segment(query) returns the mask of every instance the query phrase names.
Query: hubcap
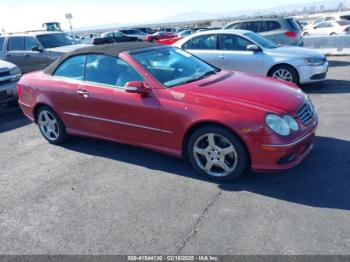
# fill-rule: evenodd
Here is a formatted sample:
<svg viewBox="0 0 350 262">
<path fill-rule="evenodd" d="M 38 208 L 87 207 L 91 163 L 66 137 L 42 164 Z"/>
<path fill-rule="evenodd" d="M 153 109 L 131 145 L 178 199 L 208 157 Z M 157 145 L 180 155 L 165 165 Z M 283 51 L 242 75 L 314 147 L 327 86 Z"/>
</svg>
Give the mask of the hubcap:
<svg viewBox="0 0 350 262">
<path fill-rule="evenodd" d="M 53 114 L 48 111 L 44 110 L 40 112 L 38 119 L 39 128 L 40 128 L 44 136 L 48 139 L 52 141 L 57 140 L 57 139 L 59 136 L 59 130 L 58 123 L 56 119 L 53 115 Z"/>
<path fill-rule="evenodd" d="M 274 78 L 281 79 L 288 82 L 293 82 L 293 78 L 292 74 L 288 71 L 289 70 L 283 69 L 282 68 L 278 70 L 273 73 L 272 77 Z"/>
<path fill-rule="evenodd" d="M 204 171 L 209 175 L 217 177 L 222 177 L 227 175 L 233 172 L 236 168 L 238 161 L 238 156 L 236 151 L 234 147 L 230 141 L 222 135 L 214 133 L 208 133 L 200 137 L 195 141 L 193 149 L 193 155 L 195 160 L 198 167 Z"/>
</svg>

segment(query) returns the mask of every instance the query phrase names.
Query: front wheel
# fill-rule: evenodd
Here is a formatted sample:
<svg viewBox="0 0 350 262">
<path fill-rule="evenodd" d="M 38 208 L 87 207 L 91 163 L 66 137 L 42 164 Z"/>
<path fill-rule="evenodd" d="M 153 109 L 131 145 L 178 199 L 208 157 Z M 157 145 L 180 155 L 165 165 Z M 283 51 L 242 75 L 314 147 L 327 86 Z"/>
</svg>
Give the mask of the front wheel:
<svg viewBox="0 0 350 262">
<path fill-rule="evenodd" d="M 66 139 L 67 138 L 67 134 L 65 130 L 65 127 L 63 123 L 59 117 L 50 107 L 44 106 L 40 108 L 39 109 L 37 113 L 37 122 L 39 129 L 41 133 L 48 142 L 54 144 L 59 144 L 63 143 Z"/>
<path fill-rule="evenodd" d="M 330 36 L 337 36 L 337 34 L 335 33 L 331 33 Z"/>
<path fill-rule="evenodd" d="M 193 167 L 203 176 L 207 178 L 222 181 L 229 181 L 237 178 L 244 173 L 248 166 L 248 153 L 240 139 L 235 136 L 232 132 L 224 128 L 217 126 L 210 126 L 202 128 L 195 131 L 190 138 L 187 146 L 188 156 Z"/>
<path fill-rule="evenodd" d="M 270 71 L 268 76 L 272 77 L 273 78 L 280 79 L 291 83 L 298 84 L 299 80 L 298 74 L 296 70 L 292 67 L 287 65 L 280 65 L 275 67 Z"/>
</svg>

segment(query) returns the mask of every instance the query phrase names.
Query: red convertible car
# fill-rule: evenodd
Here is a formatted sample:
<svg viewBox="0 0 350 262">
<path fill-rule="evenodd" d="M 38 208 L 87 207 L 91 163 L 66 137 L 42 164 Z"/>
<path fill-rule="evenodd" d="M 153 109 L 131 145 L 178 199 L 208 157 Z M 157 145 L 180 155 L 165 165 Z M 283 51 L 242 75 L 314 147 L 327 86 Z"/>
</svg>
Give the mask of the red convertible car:
<svg viewBox="0 0 350 262">
<path fill-rule="evenodd" d="M 160 31 L 153 34 L 148 35 L 145 37 L 145 41 L 150 42 L 157 43 L 159 40 L 164 39 L 169 39 L 177 36 L 174 34 L 173 33 Z"/>
<path fill-rule="evenodd" d="M 149 43 L 135 42 L 86 47 L 64 55 L 45 70 L 24 75 L 18 84 L 19 104 L 25 115 L 37 124 L 41 133 L 48 142 L 55 144 L 63 143 L 68 135 L 78 135 L 98 138 L 140 146 L 178 157 L 188 158 L 196 170 L 205 177 L 221 180 L 232 180 L 251 168 L 255 171 L 281 170 L 295 166 L 311 151 L 318 119 L 312 104 L 308 97 L 296 86 L 280 80 L 237 72 L 221 70 L 210 65 L 183 50 L 170 46 L 161 46 Z"/>
</svg>

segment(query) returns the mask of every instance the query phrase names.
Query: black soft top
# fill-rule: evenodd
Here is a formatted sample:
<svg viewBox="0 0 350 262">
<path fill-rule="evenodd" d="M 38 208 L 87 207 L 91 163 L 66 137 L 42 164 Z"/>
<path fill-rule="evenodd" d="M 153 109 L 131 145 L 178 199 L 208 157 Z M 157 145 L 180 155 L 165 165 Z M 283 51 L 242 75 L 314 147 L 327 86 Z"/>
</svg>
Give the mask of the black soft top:
<svg viewBox="0 0 350 262">
<path fill-rule="evenodd" d="M 83 54 L 104 54 L 117 57 L 121 53 L 126 51 L 130 51 L 140 49 L 152 47 L 161 46 L 156 44 L 145 42 L 122 42 L 124 43 L 109 44 L 97 45 L 80 48 L 71 52 L 67 53 L 63 55 L 43 71 L 46 73 L 52 75 L 55 71 L 58 66 L 65 60 L 70 57 Z"/>
</svg>

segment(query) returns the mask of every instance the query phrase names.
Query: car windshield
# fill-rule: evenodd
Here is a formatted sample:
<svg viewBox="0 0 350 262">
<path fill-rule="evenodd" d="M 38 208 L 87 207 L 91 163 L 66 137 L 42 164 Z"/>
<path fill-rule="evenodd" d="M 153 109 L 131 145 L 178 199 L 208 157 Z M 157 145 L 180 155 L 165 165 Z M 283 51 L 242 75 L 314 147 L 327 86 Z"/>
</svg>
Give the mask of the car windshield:
<svg viewBox="0 0 350 262">
<path fill-rule="evenodd" d="M 44 48 L 51 48 L 65 46 L 69 45 L 73 45 L 76 43 L 75 42 L 72 37 L 71 38 L 68 34 L 62 33 L 56 33 L 54 34 L 48 34 L 38 35 L 37 38 Z"/>
<path fill-rule="evenodd" d="M 248 32 L 244 34 L 244 35 L 259 45 L 264 48 L 271 49 L 278 48 L 279 46 L 273 42 L 253 32 Z"/>
<path fill-rule="evenodd" d="M 192 55 L 180 49 L 173 47 L 161 47 L 163 48 L 150 49 L 131 53 L 131 55 L 161 83 L 165 86 L 170 88 L 171 87 L 196 81 L 217 73 L 221 70 L 206 63 Z"/>
</svg>

